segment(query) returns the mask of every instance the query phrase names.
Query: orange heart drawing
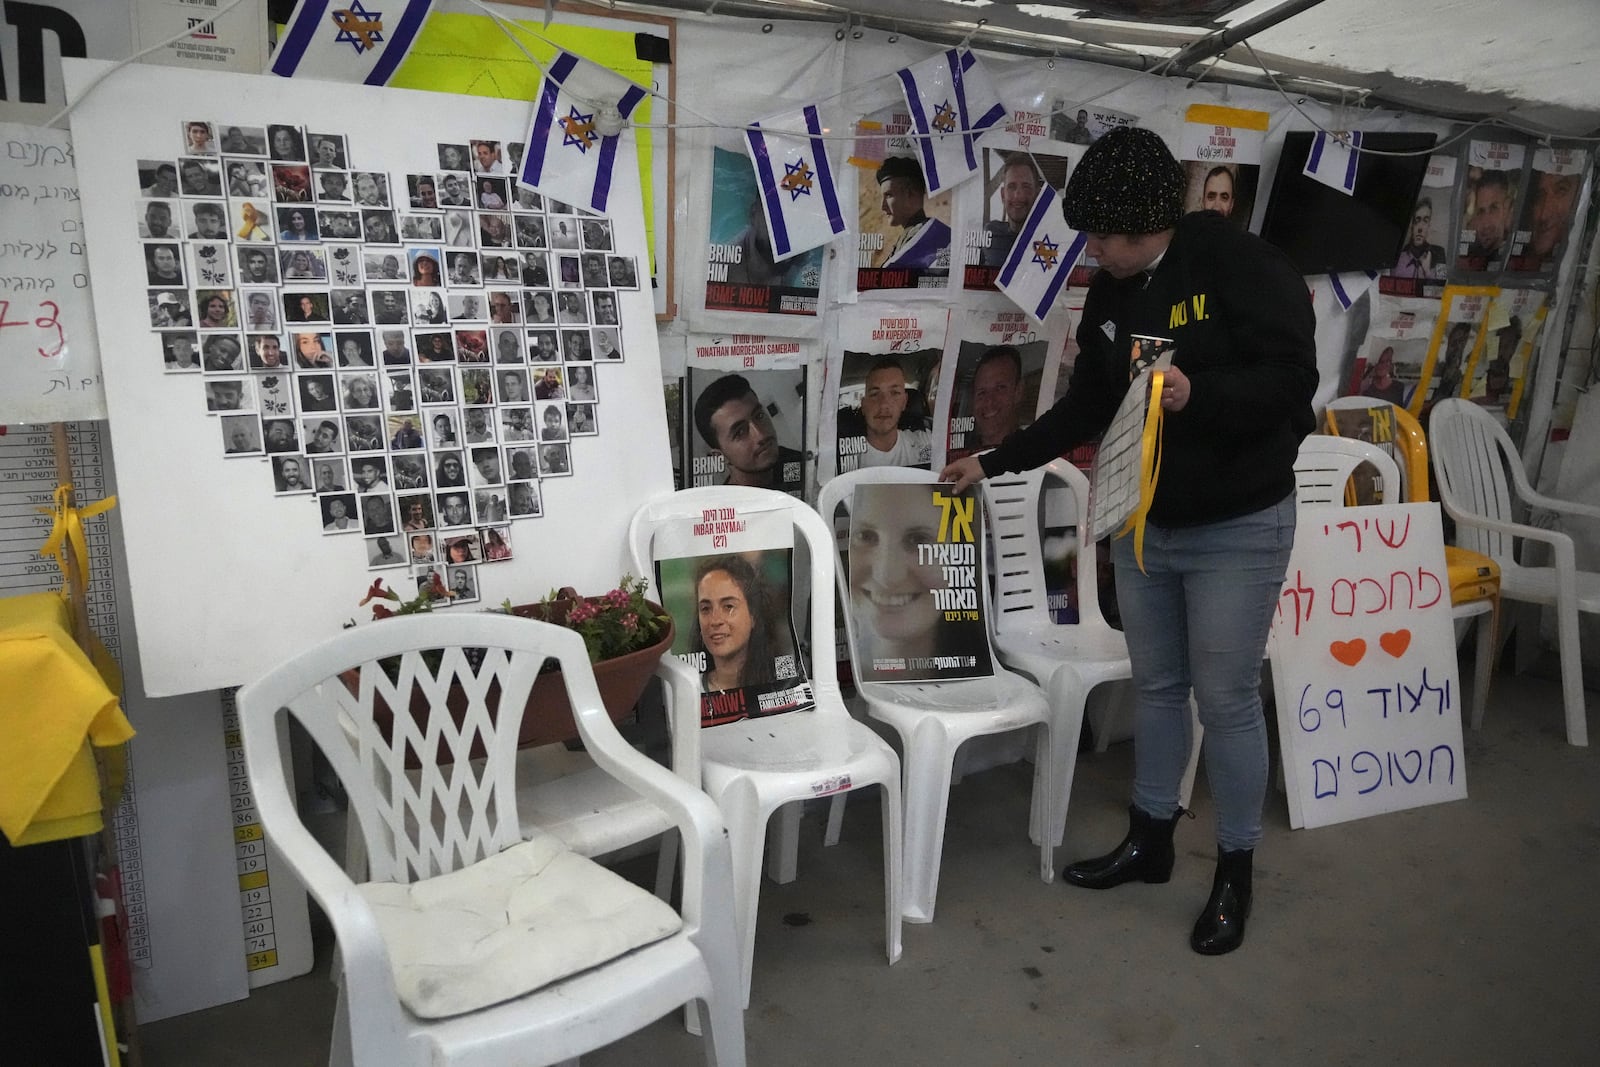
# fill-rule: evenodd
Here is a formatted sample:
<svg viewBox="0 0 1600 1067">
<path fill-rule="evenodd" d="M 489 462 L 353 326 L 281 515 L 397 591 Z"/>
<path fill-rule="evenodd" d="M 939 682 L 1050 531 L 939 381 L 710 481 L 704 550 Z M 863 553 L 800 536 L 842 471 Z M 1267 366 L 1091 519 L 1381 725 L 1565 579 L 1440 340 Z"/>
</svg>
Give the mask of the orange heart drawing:
<svg viewBox="0 0 1600 1067">
<path fill-rule="evenodd" d="M 1385 633 L 1380 636 L 1379 643 L 1383 650 L 1395 658 L 1400 658 L 1408 648 L 1411 638 L 1411 632 L 1407 629 L 1401 629 L 1396 631 Z"/>
<path fill-rule="evenodd" d="M 1364 656 L 1367 646 L 1364 640 L 1358 638 L 1348 642 L 1335 641 L 1330 644 L 1329 650 L 1335 659 L 1347 666 L 1355 666 Z"/>
</svg>

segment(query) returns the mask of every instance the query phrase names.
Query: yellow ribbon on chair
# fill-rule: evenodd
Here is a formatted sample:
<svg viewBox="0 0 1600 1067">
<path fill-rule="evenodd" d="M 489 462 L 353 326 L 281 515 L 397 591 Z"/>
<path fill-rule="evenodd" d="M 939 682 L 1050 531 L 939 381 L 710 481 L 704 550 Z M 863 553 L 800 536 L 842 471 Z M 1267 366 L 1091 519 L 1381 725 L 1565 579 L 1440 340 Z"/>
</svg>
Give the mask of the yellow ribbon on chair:
<svg viewBox="0 0 1600 1067">
<path fill-rule="evenodd" d="M 1160 455 L 1162 444 L 1163 410 L 1161 404 L 1164 382 L 1164 371 L 1155 371 L 1151 374 L 1149 400 L 1141 438 L 1138 504 L 1116 533 L 1118 537 L 1133 532 L 1135 557 L 1141 573 L 1146 573 L 1141 556 L 1147 520 L 1160 470 Z"/>
<path fill-rule="evenodd" d="M 118 499 L 113 495 L 83 509 L 69 505 L 73 486 L 67 483 L 56 488 L 52 507 L 35 509 L 44 514 L 53 515 L 52 530 L 40 550 L 40 555 L 52 557 L 66 579 L 70 574 L 67 564 L 67 553 L 71 552 L 76 564 L 80 581 L 86 582 L 88 571 L 88 551 L 83 520 L 97 516 L 115 507 Z M 63 595 L 69 592 L 64 584 Z"/>
</svg>

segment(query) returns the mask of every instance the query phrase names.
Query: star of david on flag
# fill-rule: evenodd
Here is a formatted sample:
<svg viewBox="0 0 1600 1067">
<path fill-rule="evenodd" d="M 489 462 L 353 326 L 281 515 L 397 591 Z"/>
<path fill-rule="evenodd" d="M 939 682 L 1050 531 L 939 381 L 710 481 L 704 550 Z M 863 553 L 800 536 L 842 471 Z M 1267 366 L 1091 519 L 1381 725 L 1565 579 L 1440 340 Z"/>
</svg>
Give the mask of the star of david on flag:
<svg viewBox="0 0 1600 1067">
<path fill-rule="evenodd" d="M 989 77 L 976 56 L 966 49 L 951 49 L 926 61 L 898 71 L 914 132 L 923 136 L 917 138 L 916 148 L 930 195 L 958 184 L 978 172 L 977 140 L 1007 113 Z"/>
<path fill-rule="evenodd" d="M 761 204 L 772 240 L 773 258 L 779 262 L 820 246 L 845 232 L 846 227 L 823 134 L 823 124 L 815 104 L 800 110 L 770 117 L 752 124 L 746 131 L 746 147 L 755 171 Z"/>
<path fill-rule="evenodd" d="M 401 64 L 431 11 L 432 0 L 298 0 L 271 61 L 271 72 L 282 77 L 307 77 L 372 85 L 386 85 Z"/>
<path fill-rule="evenodd" d="M 1082 256 L 1087 237 L 1068 227 L 1062 217 L 1059 196 L 1053 188 L 1046 184 L 1036 200 L 1001 269 L 996 283 L 999 290 L 1042 325 L 1052 309 L 1073 267 Z"/>
<path fill-rule="evenodd" d="M 620 135 L 604 135 L 599 127 L 606 108 L 614 108 L 623 119 L 629 117 L 646 95 L 645 89 L 594 63 L 567 52 L 560 52 L 549 66 L 536 97 L 518 184 L 560 201 L 575 203 L 599 213 L 607 209 Z"/>
</svg>

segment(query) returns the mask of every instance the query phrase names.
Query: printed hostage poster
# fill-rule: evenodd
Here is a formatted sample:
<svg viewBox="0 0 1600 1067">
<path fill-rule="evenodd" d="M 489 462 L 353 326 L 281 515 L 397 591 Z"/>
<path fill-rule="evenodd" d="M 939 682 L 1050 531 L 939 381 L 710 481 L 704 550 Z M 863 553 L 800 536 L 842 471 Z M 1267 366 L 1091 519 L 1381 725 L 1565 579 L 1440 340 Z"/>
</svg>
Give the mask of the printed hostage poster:
<svg viewBox="0 0 1600 1067">
<path fill-rule="evenodd" d="M 1567 244 L 1589 158 L 1587 151 L 1570 147 L 1540 147 L 1534 149 L 1526 202 L 1514 238 L 1512 252 L 1507 262 L 1507 269 L 1514 272 L 1547 276 L 1553 272 Z"/>
<path fill-rule="evenodd" d="M 705 310 L 812 317 L 816 316 L 824 250 L 820 247 L 781 261 L 776 261 L 752 164 L 744 153 L 714 146 L 713 152 Z"/>
<path fill-rule="evenodd" d="M 1059 97 L 1054 103 L 1049 126 L 1049 135 L 1051 140 L 1068 144 L 1087 146 L 1111 130 L 1119 127 L 1135 125 L 1137 121 L 1135 116 L 1094 104 L 1080 105 Z"/>
<path fill-rule="evenodd" d="M 882 289 L 945 288 L 951 268 L 951 189 L 930 196 L 912 139 L 906 135 L 911 127 L 908 113 L 892 109 L 859 121 L 855 149 L 848 162 L 858 168 L 858 252 L 857 289 L 861 292 Z"/>
<path fill-rule="evenodd" d="M 857 680 L 886 682 L 944 680 L 990 676 L 993 670 L 984 617 L 985 587 L 976 491 L 953 494 L 948 484 L 921 483 L 868 483 L 856 486 L 851 503 L 848 570 L 849 606 L 853 628 L 853 658 Z"/>
<path fill-rule="evenodd" d="M 980 161 L 980 180 L 964 184 L 958 194 L 964 198 L 963 216 L 971 225 L 961 234 L 959 260 L 963 289 L 994 292 L 1000 270 L 1027 221 L 1042 188 L 1047 185 L 1061 193 L 1072 168 L 1085 149 L 1021 135 L 994 134 L 986 138 Z"/>
<path fill-rule="evenodd" d="M 1407 407 L 1413 415 L 1422 416 L 1439 400 L 1460 395 L 1468 365 L 1477 359 L 1484 343 L 1483 327 L 1489 305 L 1499 293 L 1498 288 L 1490 286 L 1449 286 L 1444 290 L 1440 317 L 1434 327 L 1418 386 Z"/>
<path fill-rule="evenodd" d="M 1248 228 L 1254 208 L 1258 189 L 1262 151 L 1269 116 L 1267 112 L 1197 104 L 1188 108 L 1176 155 L 1183 163 L 1187 179 L 1184 211 L 1215 210 L 1241 228 Z"/>
<path fill-rule="evenodd" d="M 1437 505 L 1422 503 L 1318 511 L 1318 521 L 1301 521 L 1272 629 L 1271 657 L 1292 826 L 1316 827 L 1392 811 L 1466 798 L 1459 683 L 1440 515 Z"/>
<path fill-rule="evenodd" d="M 1456 268 L 1463 272 L 1496 272 L 1506 265 L 1520 204 L 1526 147 L 1520 144 L 1475 140 L 1468 143 L 1463 194 L 1463 213 L 1458 238 Z"/>
<path fill-rule="evenodd" d="M 947 335 L 938 391 L 940 406 L 935 412 L 939 445 L 934 459 L 941 464 L 997 446 L 1009 433 L 1030 424 L 1052 395 L 1064 338 L 1038 330 L 1022 310 L 974 309 L 954 314 Z"/>
<path fill-rule="evenodd" d="M 1429 341 L 1440 310 L 1440 301 L 1430 298 L 1389 296 L 1378 292 L 1373 298 L 1368 333 L 1361 352 L 1353 362 L 1351 376 L 1340 395 L 1358 395 L 1386 401 L 1404 407 L 1409 405 L 1420 381 L 1429 351 Z"/>
<path fill-rule="evenodd" d="M 842 473 L 866 466 L 905 466 L 929 469 L 933 460 L 932 416 L 946 332 L 947 312 L 941 308 L 905 308 L 884 310 L 880 307 L 858 305 L 840 311 L 839 354 L 831 354 L 827 378 L 832 396 L 824 405 L 833 412 L 835 472 Z"/>
<path fill-rule="evenodd" d="M 1380 292 L 1400 296 L 1438 296 L 1452 260 L 1447 251 L 1455 215 L 1453 201 L 1458 159 L 1451 154 L 1434 154 L 1430 158 L 1407 228 L 1405 242 L 1397 254 L 1395 264 L 1379 278 Z"/>
<path fill-rule="evenodd" d="M 676 630 L 672 652 L 691 665 L 701 676 L 701 725 L 710 726 L 810 707 L 814 696 L 791 622 L 793 525 L 787 511 L 754 510 L 720 507 L 671 519 L 657 531 L 653 546 L 661 604 L 673 618 Z"/>
<path fill-rule="evenodd" d="M 696 486 L 727 484 L 775 489 L 804 499 L 807 483 L 805 402 L 807 369 L 804 365 L 773 367 L 772 356 L 799 353 L 799 343 L 775 338 L 734 336 L 731 340 L 701 337 L 692 341 L 686 380 L 688 418 L 684 419 L 685 452 L 690 464 L 689 485 Z M 744 369 L 742 352 L 762 353 L 762 369 Z"/>
<path fill-rule="evenodd" d="M 1547 317 L 1546 292 L 1534 289 L 1502 289 L 1488 308 L 1484 327 L 1486 340 L 1469 366 L 1461 395 L 1493 411 L 1500 412 L 1509 420 L 1516 417 L 1541 329 Z"/>
</svg>

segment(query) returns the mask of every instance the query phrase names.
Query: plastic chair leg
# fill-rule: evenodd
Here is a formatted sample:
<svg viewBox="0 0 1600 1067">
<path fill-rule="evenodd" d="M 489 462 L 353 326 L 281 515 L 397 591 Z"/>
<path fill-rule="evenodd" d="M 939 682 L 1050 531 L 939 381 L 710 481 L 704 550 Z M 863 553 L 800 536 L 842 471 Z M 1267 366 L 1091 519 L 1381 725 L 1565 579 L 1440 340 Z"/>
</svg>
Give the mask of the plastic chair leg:
<svg viewBox="0 0 1600 1067">
<path fill-rule="evenodd" d="M 698 1016 L 709 1024 L 704 1035 L 704 1046 L 709 1067 L 744 1067 L 746 1060 L 746 1047 L 741 1010 L 727 996 L 718 1001 L 709 1000 L 690 1002 L 698 1011 Z"/>
<path fill-rule="evenodd" d="M 1579 620 L 1576 602 L 1570 590 L 1566 590 L 1557 603 L 1558 644 L 1562 679 L 1567 741 L 1570 745 L 1584 747 L 1588 745 L 1585 698 L 1582 677 L 1582 666 L 1579 635 Z"/>
<path fill-rule="evenodd" d="M 918 923 L 931 922 L 933 918 L 955 751 L 948 735 L 936 720 L 923 719 L 906 739 L 903 759 L 905 804 L 904 895 L 902 914 L 907 921 Z"/>
<path fill-rule="evenodd" d="M 665 831 L 660 838 L 656 879 L 654 892 L 657 897 L 665 901 L 671 901 L 673 892 L 677 861 L 680 847 L 679 833 L 675 827 Z"/>
<path fill-rule="evenodd" d="M 770 812 L 761 806 L 753 788 L 746 783 L 734 783 L 723 796 L 715 797 L 727 823 L 732 864 L 735 920 L 740 954 L 739 994 L 742 1007 L 748 1008 L 751 988 L 756 922 L 759 900 L 765 825 Z"/>
<path fill-rule="evenodd" d="M 841 836 L 842 825 L 848 793 L 840 793 L 831 798 L 824 840 L 825 847 L 831 847 L 838 844 Z"/>
<path fill-rule="evenodd" d="M 884 871 L 886 936 L 886 956 L 890 966 L 899 961 L 902 954 L 903 894 L 902 881 L 903 853 L 903 820 L 904 804 L 898 776 L 890 773 L 880 784 L 881 795 Z"/>
<path fill-rule="evenodd" d="M 787 884 L 796 878 L 799 828 L 803 812 L 804 801 L 794 801 L 784 805 L 777 811 L 767 827 L 767 844 L 766 873 L 768 878 L 776 884 Z"/>
<path fill-rule="evenodd" d="M 1076 768 L 1077 756 L 1089 693 L 1069 667 L 1062 667 L 1052 676 L 1050 698 L 1053 719 L 1049 725 L 1049 760 L 1051 772 L 1041 836 L 1037 840 L 1052 851 L 1062 844 Z M 1047 883 L 1054 880 L 1054 863 L 1049 861 Z"/>
<path fill-rule="evenodd" d="M 1494 660 L 1496 611 L 1477 615 L 1474 620 L 1476 628 L 1476 646 L 1474 666 L 1474 684 L 1471 702 L 1470 726 L 1475 730 L 1481 729 L 1485 713 Z"/>
</svg>

